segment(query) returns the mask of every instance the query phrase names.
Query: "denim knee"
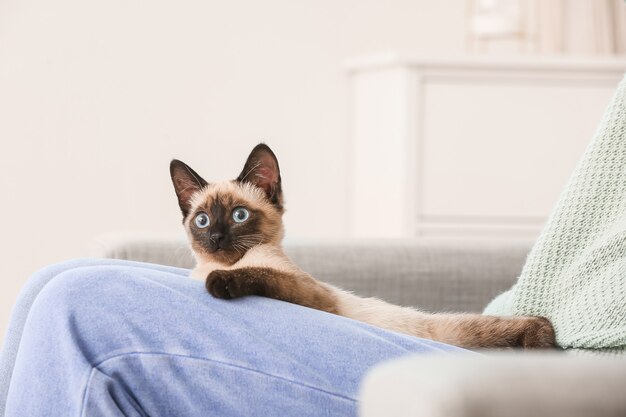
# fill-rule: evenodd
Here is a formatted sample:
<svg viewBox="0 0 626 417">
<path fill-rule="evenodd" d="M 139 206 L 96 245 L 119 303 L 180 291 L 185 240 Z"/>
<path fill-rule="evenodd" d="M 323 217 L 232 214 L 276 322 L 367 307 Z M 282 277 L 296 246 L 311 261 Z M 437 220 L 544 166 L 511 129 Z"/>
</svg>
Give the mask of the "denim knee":
<svg viewBox="0 0 626 417">
<path fill-rule="evenodd" d="M 67 269 L 51 277 L 39 293 L 32 304 L 28 319 L 29 323 L 33 321 L 41 321 L 49 323 L 54 320 L 66 320 L 70 318 L 74 320 L 83 318 L 83 310 L 88 310 L 102 298 L 102 292 L 106 291 L 105 286 L 106 280 L 102 278 L 110 267 L 106 266 L 93 266 L 70 262 Z"/>
<path fill-rule="evenodd" d="M 54 339 L 59 346 L 71 344 L 83 351 L 96 351 L 91 347 L 108 345 L 110 340 L 124 336 L 120 331 L 120 325 L 124 323 L 126 310 L 128 303 L 124 298 L 130 299 L 141 294 L 141 283 L 128 273 L 129 268 L 120 266 L 102 265 L 94 266 L 75 267 L 57 275 L 40 291 L 29 312 L 24 333 L 29 333 L 37 339 L 42 341 Z"/>
<path fill-rule="evenodd" d="M 80 309 L 84 313 L 88 313 L 92 310 L 105 310 L 107 305 L 111 308 L 124 308 L 119 300 L 111 297 L 111 291 L 114 286 L 117 294 L 141 296 L 142 287 L 146 287 L 139 277 L 146 273 L 158 271 L 172 273 L 176 276 L 188 276 L 188 271 L 182 269 L 122 260 L 104 259 L 77 259 L 53 265 L 45 268 L 36 273 L 29 282 L 33 288 L 31 296 L 35 300 L 31 309 L 44 310 L 44 316 L 52 314 L 68 314 Z"/>
<path fill-rule="evenodd" d="M 180 285 L 202 293 L 203 285 L 190 279 L 183 279 L 178 272 L 168 273 L 139 264 L 118 264 L 77 267 L 58 274 L 41 291 L 32 306 L 24 331 L 35 333 L 38 340 L 55 339 L 56 344 L 69 348 L 78 347 L 92 364 L 111 354 L 140 350 L 149 347 L 160 348 L 162 330 L 160 320 L 164 320 L 163 313 L 164 306 L 170 307 L 173 298 L 182 303 L 190 302 L 188 297 L 180 296 L 181 287 L 176 292 L 163 283 L 169 281 L 184 282 Z M 184 311 L 180 308 L 172 310 L 170 316 L 180 314 L 173 320 L 177 324 L 183 322 Z"/>
</svg>

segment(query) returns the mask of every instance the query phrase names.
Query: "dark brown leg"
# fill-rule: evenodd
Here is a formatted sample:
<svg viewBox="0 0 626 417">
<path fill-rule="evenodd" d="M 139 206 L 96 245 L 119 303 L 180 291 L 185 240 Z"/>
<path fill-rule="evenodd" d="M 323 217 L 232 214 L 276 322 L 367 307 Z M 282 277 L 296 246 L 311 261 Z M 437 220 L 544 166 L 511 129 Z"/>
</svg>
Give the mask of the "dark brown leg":
<svg viewBox="0 0 626 417">
<path fill-rule="evenodd" d="M 208 292 L 217 298 L 229 299 L 252 295 L 257 295 L 280 300 L 336 314 L 337 309 L 335 296 L 329 288 L 305 274 L 298 275 L 287 273 L 270 268 L 252 267 L 245 267 L 231 270 L 214 270 L 207 276 L 206 285 Z"/>
</svg>

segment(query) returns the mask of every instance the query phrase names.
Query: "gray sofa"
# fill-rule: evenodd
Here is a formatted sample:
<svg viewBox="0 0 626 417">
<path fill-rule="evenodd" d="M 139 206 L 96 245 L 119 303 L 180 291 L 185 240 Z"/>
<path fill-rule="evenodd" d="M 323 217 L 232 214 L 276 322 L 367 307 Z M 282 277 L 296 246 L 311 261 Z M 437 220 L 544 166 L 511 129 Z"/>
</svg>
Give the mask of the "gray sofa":
<svg viewBox="0 0 626 417">
<path fill-rule="evenodd" d="M 445 357 L 417 356 L 389 362 L 374 368 L 364 381 L 360 398 L 360 414 L 364 417 L 522 416 L 626 416 L 626 359 L 582 357 L 559 353 L 536 353 L 508 352 L 479 356 Z M 297 264 L 317 278 L 365 296 L 376 296 L 391 302 L 431 311 L 480 312 L 492 298 L 512 285 L 521 270 L 532 241 L 494 241 L 421 239 L 419 240 L 357 242 L 353 241 L 287 242 L 285 246 L 289 255 Z M 183 237 L 108 235 L 96 239 L 94 250 L 96 256 L 157 263 L 190 268 L 194 263 Z"/>
</svg>

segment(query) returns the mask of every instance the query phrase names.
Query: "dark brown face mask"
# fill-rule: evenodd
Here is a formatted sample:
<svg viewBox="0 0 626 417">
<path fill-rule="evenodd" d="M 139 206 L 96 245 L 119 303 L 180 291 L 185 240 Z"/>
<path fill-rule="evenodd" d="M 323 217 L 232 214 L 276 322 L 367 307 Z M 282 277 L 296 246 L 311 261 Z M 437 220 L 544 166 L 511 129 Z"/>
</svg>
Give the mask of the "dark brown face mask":
<svg viewBox="0 0 626 417">
<path fill-rule="evenodd" d="M 220 262 L 233 263 L 239 259 L 252 247 L 272 240 L 277 234 L 276 228 L 282 230 L 280 219 L 284 210 L 279 167 L 276 157 L 267 145 L 259 144 L 252 150 L 239 176 L 230 183 L 245 188 L 250 186 L 259 190 L 255 194 L 264 201 L 265 210 L 259 208 L 253 202 L 247 201 L 232 190 L 221 189 L 218 183 L 213 184 L 206 181 L 193 169 L 181 161 L 173 160 L 170 165 L 170 173 L 181 211 L 191 237 L 194 250 Z M 203 192 L 208 194 L 203 203 L 193 207 L 193 201 Z M 280 220 L 277 225 L 276 218 Z"/>
</svg>

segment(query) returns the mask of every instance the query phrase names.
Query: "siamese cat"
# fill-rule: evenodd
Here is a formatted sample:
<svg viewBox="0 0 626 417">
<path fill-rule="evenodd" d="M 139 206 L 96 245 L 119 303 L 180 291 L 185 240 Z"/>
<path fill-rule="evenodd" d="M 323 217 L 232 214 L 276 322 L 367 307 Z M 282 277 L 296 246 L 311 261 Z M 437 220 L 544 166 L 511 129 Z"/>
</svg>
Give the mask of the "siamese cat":
<svg viewBox="0 0 626 417">
<path fill-rule="evenodd" d="M 554 331 L 549 321 L 541 317 L 495 317 L 476 314 L 431 314 L 411 308 L 393 305 L 375 298 L 364 298 L 317 280 L 299 268 L 284 254 L 281 244 L 284 232 L 282 217 L 284 211 L 279 164 L 272 150 L 266 144 L 259 144 L 251 152 L 240 175 L 234 180 L 208 183 L 191 168 L 179 160 L 173 160 L 170 165 L 170 173 L 183 217 L 183 221 L 197 264 L 192 273 L 193 277 L 205 281 L 207 290 L 212 296 L 222 299 L 230 299 L 252 295 L 268 297 L 343 316 L 386 329 L 467 348 L 547 348 L 555 345 Z"/>
</svg>

